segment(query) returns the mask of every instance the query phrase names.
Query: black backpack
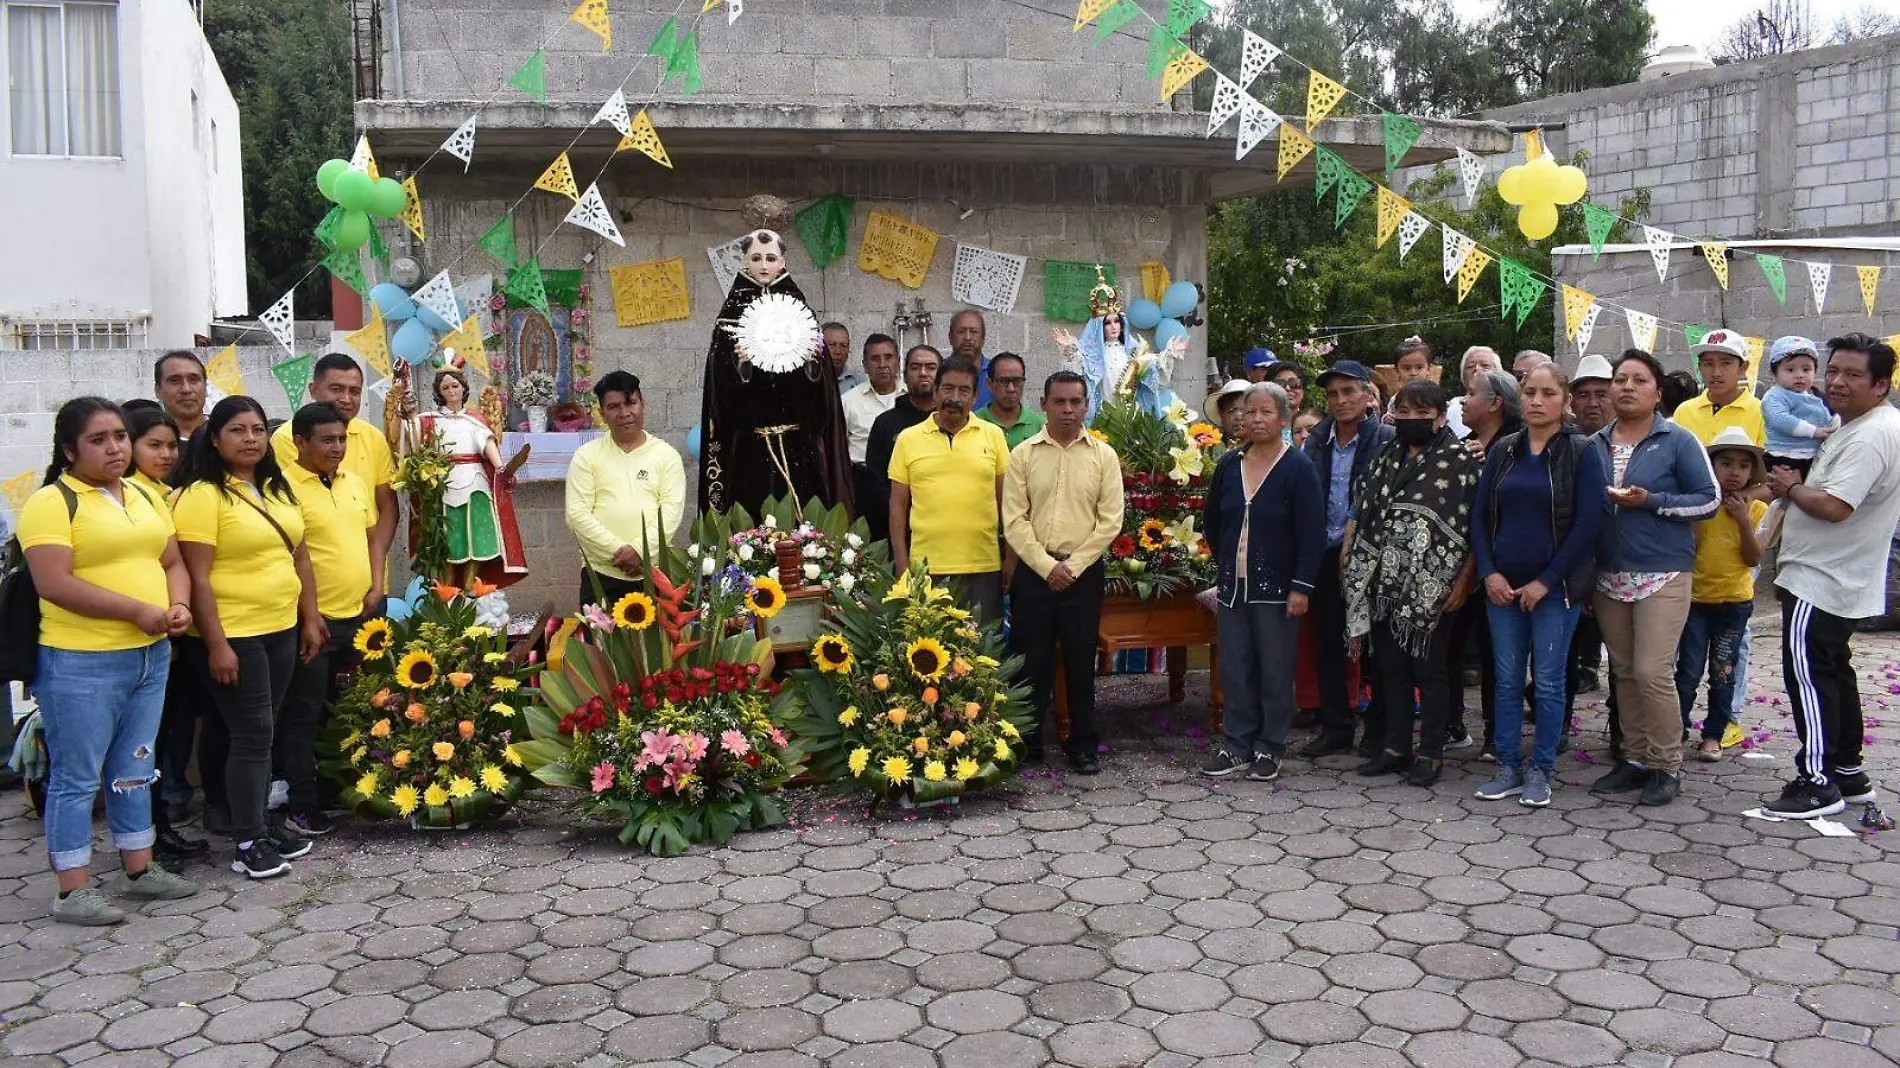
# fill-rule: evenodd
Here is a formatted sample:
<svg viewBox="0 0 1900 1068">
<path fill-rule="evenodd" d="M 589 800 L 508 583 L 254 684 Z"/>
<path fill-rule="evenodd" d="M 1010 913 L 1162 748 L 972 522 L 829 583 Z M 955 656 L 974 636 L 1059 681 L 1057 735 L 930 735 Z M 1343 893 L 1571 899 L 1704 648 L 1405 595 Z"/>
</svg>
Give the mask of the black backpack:
<svg viewBox="0 0 1900 1068">
<path fill-rule="evenodd" d="M 7 543 L 0 581 L 0 683 L 16 681 L 29 686 L 35 679 L 41 619 L 40 599 L 16 533 Z M 77 516 L 78 498 L 75 492 L 60 479 L 52 483 L 63 498 L 70 522 Z M 125 485 L 156 506 L 144 489 L 128 481 Z"/>
</svg>

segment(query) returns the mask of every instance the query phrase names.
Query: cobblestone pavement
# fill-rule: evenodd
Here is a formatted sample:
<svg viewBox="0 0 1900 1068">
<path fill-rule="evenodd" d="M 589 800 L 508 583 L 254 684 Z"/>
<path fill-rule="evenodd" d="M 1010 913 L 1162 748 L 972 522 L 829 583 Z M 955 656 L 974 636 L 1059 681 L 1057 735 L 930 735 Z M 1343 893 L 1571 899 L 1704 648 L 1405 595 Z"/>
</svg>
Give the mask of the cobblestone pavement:
<svg viewBox="0 0 1900 1068">
<path fill-rule="evenodd" d="M 796 825 L 669 861 L 627 856 L 603 830 L 570 831 L 554 807 L 537 807 L 492 830 L 434 836 L 354 826 L 323 842 L 289 877 L 256 885 L 200 868 L 208 887 L 194 899 L 152 906 L 115 931 L 60 928 L 44 918 L 52 891 L 37 827 L 16 795 L 0 802 L 0 1051 L 7 1065 L 600 1065 L 652 1061 L 734 1066 L 1256 1065 L 1470 1068 L 1525 1064 L 1862 1068 L 1900 1061 L 1900 863 L 1890 856 L 1900 834 L 1827 838 L 1804 825 L 1766 825 L 1737 817 L 1779 785 L 1794 745 L 1772 696 L 1753 708 L 1773 758 L 1690 766 L 1684 801 L 1657 812 L 1590 798 L 1583 788 L 1604 763 L 1600 713 L 1593 706 L 1580 741 L 1595 762 L 1564 758 L 1555 803 L 1542 812 L 1470 798 L 1490 766 L 1464 759 L 1430 792 L 1293 760 L 1281 784 L 1206 783 L 1191 770 L 1206 743 L 1197 704 L 1155 708 L 1163 684 L 1149 678 L 1106 685 L 1117 749 L 1092 781 L 1037 769 L 1015 790 L 946 811 L 868 819 L 861 810 L 804 797 Z M 1863 687 L 1876 720 L 1899 685 L 1900 640 L 1861 641 Z M 1757 692 L 1778 692 L 1776 638 L 1767 620 L 1756 644 Z M 1895 729 L 1877 726 L 1870 758 L 1877 783 L 1893 786 Z"/>
</svg>

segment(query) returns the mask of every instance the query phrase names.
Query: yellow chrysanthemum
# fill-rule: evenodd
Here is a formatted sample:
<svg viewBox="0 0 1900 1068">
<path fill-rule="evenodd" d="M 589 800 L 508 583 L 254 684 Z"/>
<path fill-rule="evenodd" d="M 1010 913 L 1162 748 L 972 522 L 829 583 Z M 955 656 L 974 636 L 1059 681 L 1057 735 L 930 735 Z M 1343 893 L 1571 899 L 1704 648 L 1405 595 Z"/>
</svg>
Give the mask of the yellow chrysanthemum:
<svg viewBox="0 0 1900 1068">
<path fill-rule="evenodd" d="M 455 748 L 450 742 L 436 742 L 431 748 L 432 756 L 438 761 L 448 761 L 454 758 Z"/>
<path fill-rule="evenodd" d="M 496 633 L 495 629 L 479 624 L 468 626 L 463 633 L 464 637 L 470 639 L 484 639 L 494 637 Z"/>
<path fill-rule="evenodd" d="M 1019 738 L 1020 734 L 1018 730 L 1012 723 L 1007 720 L 1000 721 L 999 729 L 1006 737 L 1013 740 Z"/>
<path fill-rule="evenodd" d="M 352 765 L 358 765 L 365 759 L 368 753 L 367 747 L 363 746 L 359 746 L 350 754 L 349 761 Z"/>
<path fill-rule="evenodd" d="M 914 677 L 924 682 L 935 682 L 943 676 L 950 662 L 950 658 L 943 646 L 933 638 L 926 637 L 911 642 L 905 648 L 906 663 Z"/>
<path fill-rule="evenodd" d="M 515 745 L 511 744 L 504 748 L 503 755 L 506 762 L 512 766 L 519 767 L 523 766 L 523 761 L 518 752 Z"/>
<path fill-rule="evenodd" d="M 939 782 L 944 780 L 947 774 L 945 766 L 941 761 L 930 761 L 925 765 L 923 773 L 925 780 L 932 782 Z"/>
<path fill-rule="evenodd" d="M 850 706 L 838 714 L 837 721 L 841 726 L 848 727 L 855 725 L 861 715 L 857 706 Z"/>
<path fill-rule="evenodd" d="M 388 619 L 378 618 L 367 622 L 358 630 L 353 643 L 357 651 L 363 654 L 365 660 L 380 660 L 387 656 L 393 640 L 393 629 Z"/>
<path fill-rule="evenodd" d="M 1091 427 L 1086 432 L 1100 442 L 1108 443 L 1109 439 L 1106 433 L 1096 428 Z"/>
<path fill-rule="evenodd" d="M 449 793 L 439 784 L 431 782 L 423 794 L 423 802 L 432 807 L 441 807 L 449 801 Z"/>
<path fill-rule="evenodd" d="M 398 666 L 396 677 L 399 683 L 409 689 L 423 689 L 432 685 L 438 677 L 437 663 L 433 655 L 425 649 L 414 649 L 403 657 Z"/>
<path fill-rule="evenodd" d="M 408 816 L 415 812 L 420 803 L 420 796 L 413 786 L 404 783 L 395 788 L 389 798 L 401 816 Z"/>
<path fill-rule="evenodd" d="M 762 619 L 771 619 L 784 607 L 786 600 L 783 588 L 776 579 L 768 576 L 755 579 L 745 598 L 746 606 L 750 612 Z"/>
<path fill-rule="evenodd" d="M 888 781 L 894 784 L 908 781 L 912 776 L 912 765 L 907 758 L 900 756 L 893 756 L 885 760 L 880 768 Z"/>
<path fill-rule="evenodd" d="M 1007 743 L 1003 739 L 999 739 L 995 742 L 994 751 L 994 758 L 999 761 L 1006 761 L 1011 758 L 1012 752 Z"/>
<path fill-rule="evenodd" d="M 378 772 L 372 771 L 361 776 L 355 785 L 356 792 L 365 797 L 370 797 L 376 794 L 380 786 L 380 776 Z"/>
<path fill-rule="evenodd" d="M 502 676 L 491 680 L 491 688 L 496 691 L 504 693 L 516 691 L 520 684 L 519 680 L 508 676 Z"/>
<path fill-rule="evenodd" d="M 856 749 L 848 756 L 848 767 L 854 777 L 861 777 L 867 767 L 871 755 L 869 749 L 861 747 Z"/>
<path fill-rule="evenodd" d="M 449 796 L 456 799 L 464 799 L 472 796 L 476 791 L 476 785 L 472 780 L 464 776 L 456 776 L 451 779 L 448 789 Z"/>
<path fill-rule="evenodd" d="M 491 652 L 483 654 L 483 662 L 490 664 L 496 664 L 500 663 L 506 659 L 506 654 L 499 652 Z"/>
<path fill-rule="evenodd" d="M 504 718 L 513 718 L 516 714 L 516 710 L 511 706 L 507 704 L 499 702 L 491 705 L 491 711 Z"/>
<path fill-rule="evenodd" d="M 967 781 L 980 773 L 980 767 L 973 759 L 963 758 L 958 760 L 955 766 L 955 776 L 960 781 Z"/>
<path fill-rule="evenodd" d="M 362 740 L 362 736 L 359 731 L 353 730 L 338 743 L 338 751 L 346 751 L 358 745 Z"/>
<path fill-rule="evenodd" d="M 480 773 L 481 787 L 491 792 L 500 792 L 507 787 L 508 781 L 506 776 L 499 767 L 491 764 L 483 767 Z"/>
<path fill-rule="evenodd" d="M 618 600 L 612 608 L 612 617 L 617 628 L 638 631 L 644 630 L 652 624 L 656 616 L 655 602 L 645 594 L 637 592 L 630 592 Z"/>
<path fill-rule="evenodd" d="M 1170 537 L 1165 523 L 1158 519 L 1151 518 L 1142 522 L 1138 529 L 1138 541 L 1144 550 L 1154 551 L 1165 547 Z"/>
<path fill-rule="evenodd" d="M 849 672 L 855 664 L 854 654 L 848 642 L 841 635 L 827 634 L 822 636 L 814 643 L 811 656 L 814 664 L 823 672 L 843 674 Z"/>
</svg>

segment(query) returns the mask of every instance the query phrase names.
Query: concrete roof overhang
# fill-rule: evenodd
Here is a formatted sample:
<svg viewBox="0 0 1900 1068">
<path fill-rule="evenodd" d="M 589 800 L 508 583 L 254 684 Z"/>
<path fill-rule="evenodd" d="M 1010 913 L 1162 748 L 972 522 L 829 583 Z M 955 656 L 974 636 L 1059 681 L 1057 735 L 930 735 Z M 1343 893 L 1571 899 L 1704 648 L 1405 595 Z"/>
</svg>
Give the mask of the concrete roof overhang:
<svg viewBox="0 0 1900 1068">
<path fill-rule="evenodd" d="M 927 156 L 937 162 L 960 164 L 1101 164 L 1175 167 L 1205 172 L 1212 202 L 1254 195 L 1285 187 L 1276 181 L 1277 142 L 1270 138 L 1243 161 L 1235 161 L 1232 133 L 1206 138 L 1206 114 L 1152 109 L 1081 110 L 1073 106 L 1017 106 L 974 104 L 804 104 L 675 102 L 646 108 L 674 160 L 725 157 L 801 159 L 848 163 L 885 163 Z M 364 100 L 356 104 L 356 125 L 371 135 L 378 159 L 398 163 L 423 160 L 479 106 L 477 153 L 544 167 L 547 156 L 587 129 L 599 105 L 581 102 L 481 104 L 473 101 Z M 1514 138 L 1502 122 L 1424 119 L 1425 134 L 1406 158 L 1408 168 L 1447 160 L 1460 148 L 1482 155 L 1510 151 Z M 1377 175 L 1384 171 L 1382 126 L 1378 117 L 1328 119 L 1319 140 L 1364 174 Z M 583 136 L 573 150 L 576 156 L 603 157 L 618 137 L 604 126 Z M 1294 185 L 1311 183 L 1314 166 L 1309 158 L 1287 178 Z"/>
</svg>

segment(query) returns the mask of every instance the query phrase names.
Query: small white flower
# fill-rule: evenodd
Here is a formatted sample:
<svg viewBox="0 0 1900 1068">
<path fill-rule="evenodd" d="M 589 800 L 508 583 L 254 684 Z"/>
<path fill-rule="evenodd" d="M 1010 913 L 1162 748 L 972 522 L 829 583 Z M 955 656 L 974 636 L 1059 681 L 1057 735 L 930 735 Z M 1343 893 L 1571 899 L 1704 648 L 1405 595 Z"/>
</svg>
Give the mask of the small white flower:
<svg viewBox="0 0 1900 1068">
<path fill-rule="evenodd" d="M 850 548 L 841 551 L 839 558 L 841 563 L 847 567 L 855 564 L 856 560 L 856 552 Z"/>
<path fill-rule="evenodd" d="M 777 529 L 777 521 L 775 516 L 767 515 L 761 519 L 761 526 L 766 529 L 773 530 Z"/>
<path fill-rule="evenodd" d="M 864 542 L 860 536 L 854 533 L 848 533 L 846 536 L 846 541 L 849 546 L 854 549 L 862 546 Z"/>
<path fill-rule="evenodd" d="M 804 576 L 807 581 L 816 581 L 822 572 L 820 566 L 815 563 L 806 563 L 802 569 Z"/>
<path fill-rule="evenodd" d="M 701 563 L 701 575 L 710 577 L 715 573 L 716 567 L 716 561 L 710 556 L 706 556 Z"/>
<path fill-rule="evenodd" d="M 855 586 L 856 581 L 853 575 L 847 572 L 839 576 L 837 583 L 838 588 L 848 593 Z"/>
<path fill-rule="evenodd" d="M 700 554 L 700 546 L 696 543 L 689 545 L 688 554 L 689 558 L 697 558 Z"/>
<path fill-rule="evenodd" d="M 802 555 L 807 558 L 815 558 L 823 555 L 824 550 L 822 545 L 815 542 L 808 542 L 803 547 L 801 551 Z"/>
<path fill-rule="evenodd" d="M 738 550 L 738 559 L 742 562 L 750 562 L 754 557 L 754 551 L 752 547 L 748 542 L 740 546 Z"/>
</svg>

